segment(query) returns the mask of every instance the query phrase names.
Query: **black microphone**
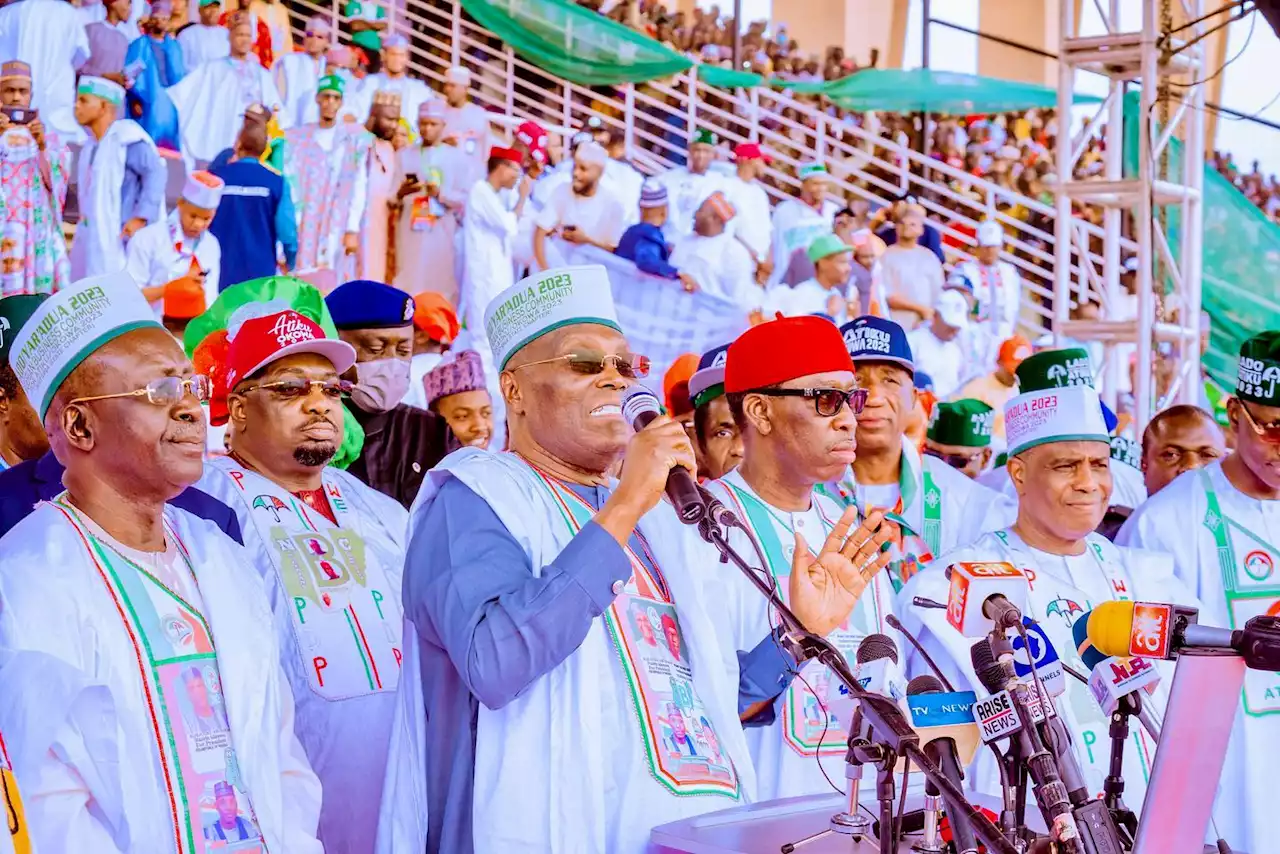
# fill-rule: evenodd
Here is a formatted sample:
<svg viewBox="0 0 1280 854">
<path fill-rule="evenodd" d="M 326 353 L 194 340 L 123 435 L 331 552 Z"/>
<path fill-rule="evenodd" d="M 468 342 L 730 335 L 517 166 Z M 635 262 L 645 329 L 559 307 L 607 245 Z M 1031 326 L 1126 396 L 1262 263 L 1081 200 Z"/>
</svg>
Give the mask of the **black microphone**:
<svg viewBox="0 0 1280 854">
<path fill-rule="evenodd" d="M 706 516 L 707 509 L 693 476 L 684 467 L 676 466 L 669 471 L 665 491 L 682 523 L 694 526 Z M 622 394 L 621 409 L 624 419 L 632 425 L 634 430 L 639 432 L 661 414 L 661 406 L 656 396 L 644 386 L 634 385 Z"/>
<path fill-rule="evenodd" d="M 944 775 L 958 788 L 962 788 L 964 778 L 963 767 L 954 735 L 938 735 L 929 739 L 923 746 L 924 753 L 937 764 Z M 977 854 L 978 842 L 971 823 L 960 807 L 943 797 L 950 823 L 956 850 L 959 854 Z M 919 695 L 948 693 L 941 681 L 933 676 L 925 674 L 912 679 L 907 686 L 908 702 Z M 925 794 L 936 798 L 942 795 L 931 781 L 926 781 Z M 920 723 L 913 714 L 913 725 L 919 728 Z M 944 731 L 944 727 L 935 727 L 939 732 Z M 974 724 L 969 724 L 969 730 L 975 729 Z M 927 726 L 922 736 L 930 730 Z"/>
<path fill-rule="evenodd" d="M 941 671 L 928 653 L 919 642 L 901 623 L 893 614 L 887 614 L 885 620 L 887 624 L 905 637 L 918 652 L 940 682 L 946 692 L 954 692 L 954 688 Z"/>
</svg>

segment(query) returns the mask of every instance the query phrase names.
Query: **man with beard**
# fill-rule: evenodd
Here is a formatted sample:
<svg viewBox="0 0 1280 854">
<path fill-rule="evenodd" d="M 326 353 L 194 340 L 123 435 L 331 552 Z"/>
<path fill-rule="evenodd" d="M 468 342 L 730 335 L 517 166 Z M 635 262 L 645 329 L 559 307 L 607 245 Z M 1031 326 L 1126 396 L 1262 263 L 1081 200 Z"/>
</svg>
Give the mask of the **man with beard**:
<svg viewBox="0 0 1280 854">
<path fill-rule="evenodd" d="M 806 542 L 823 542 L 837 525 L 862 524 L 880 544 L 889 542 L 897 531 L 878 509 L 859 520 L 859 511 L 815 490 L 816 485 L 836 480 L 856 458 L 856 417 L 866 399 L 866 391 L 855 387 L 854 367 L 837 328 L 824 318 L 808 316 L 773 320 L 751 328 L 728 347 L 724 386 L 729 409 L 741 430 L 745 452 L 740 466 L 707 487 L 746 525 L 763 552 L 767 570 L 783 591 L 787 588 L 794 555 L 807 547 Z M 746 734 L 758 777 L 758 797 L 763 800 L 829 791 L 828 779 L 841 777 L 851 722 L 804 714 L 806 706 L 824 701 L 830 673 L 826 666 L 812 661 L 784 693 L 773 721 Z M 826 635 L 845 656 L 853 657 L 863 636 L 885 630 L 885 618 L 892 613 L 893 589 L 882 570 L 890 558 L 888 552 L 871 554 L 859 570 L 853 612 Z M 730 636 L 738 648 L 770 630 L 771 605 L 736 569 L 726 568 L 721 591 L 731 601 L 725 610 L 738 616 L 729 625 Z M 751 538 L 734 528 L 729 539 L 740 554 L 752 554 Z"/>
<path fill-rule="evenodd" d="M 210 389 L 124 273 L 76 283 L 43 303 L 17 336 L 11 356 L 15 372 L 45 422 L 55 452 L 66 466 L 61 494 L 37 507 L 0 542 L 0 680 L 8 688 L 0 712 L 0 732 L 23 749 L 13 755 L 15 776 L 23 782 L 35 850 L 121 852 L 143 844 L 183 851 L 187 839 L 203 837 L 202 793 L 229 781 L 236 791 L 240 817 L 255 828 L 264 849 L 314 854 L 323 850 L 315 835 L 320 809 L 320 787 L 293 732 L 293 711 L 265 592 L 242 549 L 206 522 L 167 504 L 202 475 L 205 440 L 204 402 Z M 217 710 L 199 725 L 191 720 L 193 669 L 206 686 L 218 685 Z"/>
<path fill-rule="evenodd" d="M 1161 551 L 1172 556 L 1177 577 L 1194 591 L 1203 603 L 1201 622 L 1239 629 L 1254 615 L 1280 615 L 1280 582 L 1275 569 L 1280 560 L 1280 548 L 1275 545 L 1280 527 L 1280 367 L 1280 332 L 1264 331 L 1241 344 L 1236 393 L 1227 402 L 1229 430 L 1235 442 L 1235 453 L 1178 476 L 1136 510 L 1117 536 L 1117 544 Z M 1267 851 L 1275 838 L 1266 807 L 1274 803 L 1273 758 L 1280 743 L 1280 712 L 1275 673 L 1249 670 L 1247 674 L 1223 774 L 1224 788 L 1215 816 L 1224 837 L 1241 850 Z M 1157 601 L 1183 602 L 1171 594 L 1163 591 L 1148 597 Z"/>
<path fill-rule="evenodd" d="M 465 165 L 457 148 L 443 143 L 446 107 L 442 101 L 435 99 L 422 103 L 418 116 L 420 143 L 397 152 L 395 185 L 399 208 L 396 226 L 396 267 L 394 285 L 408 292 L 433 291 L 441 294 L 455 305 L 459 296 L 455 239 L 470 184 L 464 183 Z"/>
<path fill-rule="evenodd" d="M 1004 406 L 1010 455 L 1007 472 L 1017 491 L 1017 516 L 1012 525 L 984 534 L 945 552 L 904 587 L 898 601 L 908 603 L 916 595 L 947 602 L 950 585 L 945 570 L 958 562 L 1006 562 L 1026 573 L 1029 584 L 1026 615 L 1038 622 L 1065 663 L 1083 670 L 1072 631 L 1073 623 L 1099 603 L 1114 600 L 1153 600 L 1195 604 L 1191 592 L 1174 577 L 1169 561 L 1118 548 L 1095 531 L 1107 510 L 1111 498 L 1110 439 L 1097 392 L 1087 383 L 1062 387 L 1046 382 L 1044 373 L 1025 363 L 1017 370 L 1021 392 Z M 1057 701 L 1059 712 L 1074 735 L 1075 751 L 1090 798 L 1098 795 L 1109 772 L 1109 719 L 1084 684 L 1067 678 L 1065 692 Z M 971 639 L 963 636 L 948 622 L 947 612 L 909 607 L 900 616 L 958 690 L 983 690 L 971 666 Z M 1132 808 L 1141 806 L 1156 744 L 1138 730 L 1125 744 L 1125 801 Z M 1000 778 L 988 752 L 981 752 L 969 784 L 984 794 L 999 794 Z M 908 655 L 911 674 L 925 672 L 922 659 Z M 1151 698 L 1159 718 L 1167 692 L 1159 691 Z"/>
<path fill-rule="evenodd" d="M 493 409 L 480 356 L 475 351 L 465 350 L 444 361 L 424 376 L 423 381 L 428 408 L 442 416 L 461 445 L 482 448 L 488 448 L 493 434 Z"/>
<path fill-rule="evenodd" d="M 325 791 L 318 836 L 328 852 L 370 852 L 372 848 L 401 657 L 400 579 L 407 514 L 398 504 L 347 473 L 326 465 L 336 453 L 343 429 L 342 400 L 351 385 L 339 377 L 356 362 L 351 344 L 327 338 L 318 324 L 294 310 L 275 311 L 265 304 L 251 303 L 239 308 L 229 324 L 226 358 L 229 455 L 210 462 L 199 484 L 234 509 L 244 532 L 246 549 L 273 602 L 273 622 L 296 707 L 294 729 Z"/>
<path fill-rule="evenodd" d="M 725 369 L 729 345 L 722 345 L 702 355 L 688 385 L 690 400 L 694 408 L 693 419 L 693 430 L 700 477 L 710 480 L 722 479 L 741 462 L 744 450 L 741 432 L 731 413 L 724 391 Z"/>
<path fill-rule="evenodd" d="M 579 145 L 574 154 L 572 182 L 558 186 L 537 218 L 533 241 L 534 256 L 539 269 L 544 270 L 548 267 L 546 244 L 547 236 L 558 236 L 570 243 L 592 245 L 606 252 L 614 252 L 625 229 L 626 213 L 617 198 L 603 191 L 601 180 L 608 157 L 607 152 L 593 140 Z"/>
<path fill-rule="evenodd" d="M 392 216 L 390 204 L 394 200 L 396 187 L 395 178 L 397 155 L 391 141 L 399 121 L 400 104 L 399 95 L 392 92 L 376 92 L 367 125 L 374 138 L 368 156 L 367 201 L 357 268 L 358 277 L 381 281 L 387 280 L 387 264 L 390 248 L 391 220 Z"/>
<path fill-rule="evenodd" d="M 669 233 L 675 240 L 693 232 L 695 214 L 705 199 L 724 185 L 724 177 L 711 169 L 719 139 L 715 133 L 705 129 L 697 129 L 688 145 L 688 165 L 674 168 L 656 176 L 656 180 L 667 189 L 670 205 Z"/>
<path fill-rule="evenodd" d="M 340 337 L 356 349 L 355 384 L 351 394 L 351 410 L 366 434 L 360 456 L 348 467 L 348 472 L 369 486 L 410 507 L 426 473 L 448 452 L 449 433 L 447 422 L 436 413 L 403 404 L 408 388 L 414 339 L 414 301 L 408 294 L 383 283 L 365 280 L 344 283 L 327 296 L 325 301 Z"/>
<path fill-rule="evenodd" d="M 274 70 L 277 86 L 283 97 L 283 115 L 290 126 L 298 127 L 315 122 L 319 118 L 315 96 L 317 92 L 319 80 L 326 72 L 326 53 L 330 48 L 331 26 L 329 16 L 313 15 L 307 19 L 303 42 L 303 50 L 283 55 L 275 60 Z"/>
</svg>

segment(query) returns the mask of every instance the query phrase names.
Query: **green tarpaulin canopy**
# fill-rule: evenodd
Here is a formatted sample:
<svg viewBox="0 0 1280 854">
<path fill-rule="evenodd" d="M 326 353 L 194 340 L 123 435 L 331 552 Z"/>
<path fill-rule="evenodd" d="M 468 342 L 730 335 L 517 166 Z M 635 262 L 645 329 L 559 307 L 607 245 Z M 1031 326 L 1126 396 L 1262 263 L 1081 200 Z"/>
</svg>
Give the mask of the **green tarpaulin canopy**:
<svg viewBox="0 0 1280 854">
<path fill-rule="evenodd" d="M 867 69 L 833 82 L 822 93 L 841 107 L 859 112 L 882 111 L 899 113 L 932 112 L 954 115 L 991 113 L 1038 108 L 1051 108 L 1057 106 L 1057 90 L 1048 87 L 973 75 L 927 69 L 903 70 Z M 1100 100 L 1089 96 L 1076 96 L 1076 102 Z"/>
</svg>

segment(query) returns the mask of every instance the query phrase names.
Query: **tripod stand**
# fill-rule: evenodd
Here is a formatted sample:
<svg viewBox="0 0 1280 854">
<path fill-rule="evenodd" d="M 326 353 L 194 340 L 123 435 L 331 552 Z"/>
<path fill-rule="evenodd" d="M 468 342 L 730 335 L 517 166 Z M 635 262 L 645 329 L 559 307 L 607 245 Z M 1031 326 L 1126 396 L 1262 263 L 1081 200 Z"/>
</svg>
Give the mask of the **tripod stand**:
<svg viewBox="0 0 1280 854">
<path fill-rule="evenodd" d="M 869 834 L 872 822 L 859 812 L 859 788 L 864 765 L 871 764 L 878 769 L 877 790 L 881 811 L 880 852 L 892 852 L 894 843 L 892 805 L 894 794 L 893 771 L 897 755 L 878 744 L 872 744 L 851 734 L 846 755 L 846 778 L 848 785 L 848 800 L 846 811 L 833 814 L 828 828 L 781 847 L 782 854 L 790 854 L 805 845 L 834 834 L 850 836 L 856 844 Z"/>
</svg>

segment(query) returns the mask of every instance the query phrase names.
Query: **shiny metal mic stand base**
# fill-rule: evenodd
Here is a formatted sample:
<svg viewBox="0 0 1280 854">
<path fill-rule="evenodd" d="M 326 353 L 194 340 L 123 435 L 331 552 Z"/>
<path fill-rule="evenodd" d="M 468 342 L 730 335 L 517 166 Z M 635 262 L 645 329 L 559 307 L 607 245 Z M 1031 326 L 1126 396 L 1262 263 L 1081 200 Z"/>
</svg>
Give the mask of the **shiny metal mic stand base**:
<svg viewBox="0 0 1280 854">
<path fill-rule="evenodd" d="M 858 754 L 851 739 L 845 762 L 848 798 L 846 810 L 832 815 L 827 829 L 782 846 L 780 850 L 782 854 L 790 854 L 805 845 L 835 834 L 850 836 L 855 844 L 870 836 L 871 820 L 861 814 L 859 804 L 859 791 L 862 774 L 863 763 L 858 760 Z"/>
</svg>

